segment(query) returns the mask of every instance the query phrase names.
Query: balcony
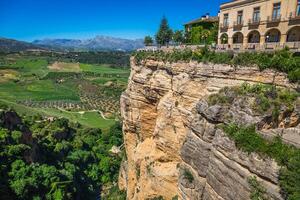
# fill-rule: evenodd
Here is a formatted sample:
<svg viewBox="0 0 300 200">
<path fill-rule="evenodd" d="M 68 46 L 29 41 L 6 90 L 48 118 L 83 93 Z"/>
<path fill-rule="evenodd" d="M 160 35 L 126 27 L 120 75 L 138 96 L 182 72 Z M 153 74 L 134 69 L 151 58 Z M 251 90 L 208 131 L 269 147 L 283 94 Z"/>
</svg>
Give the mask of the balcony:
<svg viewBox="0 0 300 200">
<path fill-rule="evenodd" d="M 289 25 L 295 25 L 300 24 L 300 13 L 292 12 L 291 11 L 289 18 Z"/>
<path fill-rule="evenodd" d="M 235 23 L 234 21 L 233 29 L 236 30 L 241 30 L 244 24 L 244 22 L 242 21 L 236 21 Z"/>
<path fill-rule="evenodd" d="M 277 23 L 281 21 L 281 15 L 277 15 L 275 16 L 268 16 L 267 19 L 267 23 Z"/>
<path fill-rule="evenodd" d="M 300 13 L 292 12 L 291 11 L 289 18 L 289 20 L 299 20 L 300 18 Z"/>
<path fill-rule="evenodd" d="M 227 24 L 222 24 L 221 22 L 220 27 L 220 31 L 223 32 L 227 32 L 229 27 L 229 26 L 228 22 Z"/>
<path fill-rule="evenodd" d="M 250 26 L 258 26 L 260 23 L 260 18 L 256 18 L 258 19 L 249 19 L 248 24 Z"/>
</svg>

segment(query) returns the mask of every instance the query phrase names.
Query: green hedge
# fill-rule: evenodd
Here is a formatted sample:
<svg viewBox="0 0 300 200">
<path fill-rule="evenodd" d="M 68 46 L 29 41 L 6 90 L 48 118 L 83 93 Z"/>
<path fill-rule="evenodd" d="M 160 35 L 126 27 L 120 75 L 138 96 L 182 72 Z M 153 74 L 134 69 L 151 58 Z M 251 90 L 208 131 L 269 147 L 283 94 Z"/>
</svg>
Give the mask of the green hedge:
<svg viewBox="0 0 300 200">
<path fill-rule="evenodd" d="M 233 52 L 218 52 L 212 51 L 207 48 L 201 48 L 194 50 L 189 49 L 179 50 L 173 50 L 172 52 L 156 51 L 140 51 L 133 54 L 138 65 L 144 60 L 149 59 L 153 59 L 166 62 L 188 61 L 209 62 L 219 64 L 228 64 L 236 66 L 254 66 L 252 65 L 258 66 L 260 70 L 269 69 L 274 69 L 283 72 L 287 73 L 290 80 L 294 82 L 300 82 L 300 57 L 294 56 L 294 54 L 287 49 L 282 50 L 270 53 L 271 52 L 248 52 L 236 54 L 235 56 Z"/>
</svg>

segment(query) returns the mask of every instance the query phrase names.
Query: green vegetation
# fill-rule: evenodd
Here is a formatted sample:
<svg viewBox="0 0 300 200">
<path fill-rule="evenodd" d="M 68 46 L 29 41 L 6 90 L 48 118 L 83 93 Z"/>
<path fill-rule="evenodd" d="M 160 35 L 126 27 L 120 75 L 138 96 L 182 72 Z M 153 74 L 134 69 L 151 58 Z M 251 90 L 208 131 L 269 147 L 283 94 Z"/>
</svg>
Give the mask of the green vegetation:
<svg viewBox="0 0 300 200">
<path fill-rule="evenodd" d="M 188 40 L 190 44 L 209 44 L 216 43 L 217 39 L 218 29 L 217 23 L 210 28 L 209 29 L 202 27 L 204 26 L 199 26 L 193 27 L 189 36 Z"/>
<path fill-rule="evenodd" d="M 297 99 L 300 95 L 299 93 L 292 90 L 277 88 L 270 85 L 256 84 L 252 85 L 245 83 L 240 86 L 231 88 L 227 87 L 222 89 L 216 94 L 210 95 L 207 102 L 211 105 L 219 104 L 222 105 L 231 105 L 236 97 L 244 97 L 246 96 L 255 98 L 255 101 L 253 103 L 252 108 L 260 114 L 266 113 L 271 111 L 275 120 L 278 116 L 278 109 L 283 106 L 287 108 L 292 111 L 295 103 Z"/>
<path fill-rule="evenodd" d="M 279 179 L 280 185 L 282 189 L 282 194 L 285 199 L 292 200 L 300 199 L 300 150 L 295 147 L 284 144 L 279 137 L 274 138 L 274 139 L 269 141 L 265 139 L 259 134 L 256 131 L 254 126 L 248 127 L 239 126 L 235 124 L 230 124 L 228 125 L 224 125 L 223 129 L 227 134 L 235 143 L 237 147 L 246 152 L 250 153 L 254 152 L 259 154 L 262 156 L 266 156 L 272 158 L 282 167 L 280 171 Z M 260 191 L 256 191 L 254 195 L 261 195 L 261 188 Z M 253 179 L 251 184 L 254 184 Z"/>
<path fill-rule="evenodd" d="M 178 45 L 182 44 L 183 43 L 185 39 L 184 36 L 184 32 L 180 30 L 178 30 L 174 32 L 173 37 L 173 41 Z"/>
<path fill-rule="evenodd" d="M 109 151 L 113 146 L 119 146 L 123 143 L 122 136 L 121 124 L 117 123 L 111 127 L 109 131 L 103 132 L 99 129 L 92 129 L 83 127 L 79 124 L 70 122 L 66 119 L 62 118 L 51 121 L 45 120 L 40 115 L 32 116 L 25 115 L 20 118 L 15 112 L 9 111 L 0 111 L 0 157 L 1 161 L 0 168 L 1 177 L 0 182 L 0 199 L 53 199 L 57 200 L 64 199 L 94 199 L 101 194 L 100 190 L 101 186 L 111 185 L 117 181 L 121 158 L 120 156 L 111 154 Z M 114 188 L 114 196 L 119 192 Z M 8 115 L 11 121 L 6 121 Z M 119 194 L 124 197 L 124 192 Z"/>
<path fill-rule="evenodd" d="M 105 196 L 105 200 L 126 200 L 126 191 L 120 191 L 118 187 L 119 186 L 115 186 L 113 187 L 112 187 L 109 191 L 108 195 Z"/>
<path fill-rule="evenodd" d="M 165 45 L 169 45 L 169 43 L 172 39 L 173 32 L 171 28 L 169 27 L 168 20 L 167 21 L 166 17 L 163 17 L 161 21 L 161 23 L 158 31 L 155 37 L 156 39 L 157 44 L 161 45 L 161 46 Z"/>
<path fill-rule="evenodd" d="M 149 46 L 153 45 L 154 42 L 151 36 L 145 36 L 144 40 L 144 44 L 145 46 Z"/>
<path fill-rule="evenodd" d="M 184 169 L 183 174 L 184 178 L 187 179 L 191 184 L 194 180 L 194 178 L 192 174 L 188 169 Z"/>
<path fill-rule="evenodd" d="M 281 167 L 279 177 L 279 181 L 281 188 L 281 192 L 284 199 L 292 200 L 299 199 L 300 195 L 300 178 L 299 174 L 300 166 L 300 149 L 286 144 L 281 140 L 280 136 L 268 140 L 256 131 L 261 128 L 259 123 L 251 126 L 245 126 L 232 123 L 219 125 L 219 127 L 223 129 L 227 136 L 234 141 L 236 146 L 241 150 L 248 153 L 256 153 L 263 158 L 273 158 Z M 240 102 L 240 107 L 245 106 L 252 109 L 254 116 L 255 114 L 266 116 L 267 122 L 271 127 L 278 128 L 280 123 L 287 117 L 292 114 L 299 105 L 300 94 L 296 91 L 273 86 L 260 84 L 252 85 L 245 83 L 240 86 L 232 87 L 226 87 L 220 90 L 219 93 L 215 94 L 209 96 L 208 101 L 209 106 L 216 105 L 220 105 L 226 108 L 230 107 L 236 102 Z M 251 199 L 266 199 L 265 194 L 265 190 L 255 178 L 250 178 L 248 181 L 251 188 Z"/>
<path fill-rule="evenodd" d="M 169 62 L 186 61 L 209 62 L 223 64 L 229 64 L 235 66 L 258 66 L 260 70 L 269 69 L 274 69 L 279 71 L 287 73 L 290 81 L 296 82 L 300 82 L 300 57 L 295 55 L 287 49 L 280 50 L 273 53 L 265 52 L 250 52 L 240 53 L 235 55 L 231 52 L 226 52 L 218 53 L 210 50 L 206 47 L 207 48 L 200 48 L 193 51 L 190 49 L 179 50 L 175 50 L 171 52 L 157 51 L 153 52 L 147 51 L 139 51 L 134 54 L 136 62 L 139 63 L 143 60 L 148 59 L 155 59 L 160 61 Z"/>
<path fill-rule="evenodd" d="M 248 182 L 251 188 L 251 192 L 250 199 L 253 200 L 267 200 L 268 198 L 267 199 L 265 192 L 266 194 L 266 189 L 258 182 L 256 177 L 255 176 L 253 177 L 248 178 Z"/>
<path fill-rule="evenodd" d="M 78 122 L 87 127 L 95 128 L 108 129 L 115 121 L 119 114 L 119 102 L 120 96 L 127 86 L 127 80 L 129 76 L 129 69 L 126 67 L 115 67 L 108 65 L 78 63 L 73 61 L 79 58 L 81 54 L 95 56 L 99 53 L 77 53 L 60 54 L 54 53 L 40 52 L 38 53 L 28 53 L 2 54 L 0 57 L 0 100 L 1 102 L 18 111 L 24 113 L 40 114 L 46 117 L 64 117 L 74 122 Z"/>
<path fill-rule="evenodd" d="M 171 199 L 174 200 L 178 200 L 179 196 L 178 198 L 178 195 L 175 196 Z"/>
<path fill-rule="evenodd" d="M 18 57 L 27 59 L 31 59 L 33 60 L 37 58 L 42 59 L 47 61 L 47 63 L 52 63 L 56 61 L 63 62 L 83 63 L 94 64 L 106 65 L 122 67 L 130 65 L 129 58 L 130 54 L 125 52 L 112 52 L 108 51 L 98 52 L 63 52 L 65 53 L 59 52 L 49 52 L 51 51 L 33 52 L 26 51 L 22 52 L 16 52 L 4 53 L 0 53 L 0 66 L 7 66 L 11 62 L 6 59 L 2 58 L 8 58 L 12 57 L 13 58 Z M 21 67 L 24 65 L 20 65 Z M 40 65 L 37 66 L 40 67 Z"/>
</svg>

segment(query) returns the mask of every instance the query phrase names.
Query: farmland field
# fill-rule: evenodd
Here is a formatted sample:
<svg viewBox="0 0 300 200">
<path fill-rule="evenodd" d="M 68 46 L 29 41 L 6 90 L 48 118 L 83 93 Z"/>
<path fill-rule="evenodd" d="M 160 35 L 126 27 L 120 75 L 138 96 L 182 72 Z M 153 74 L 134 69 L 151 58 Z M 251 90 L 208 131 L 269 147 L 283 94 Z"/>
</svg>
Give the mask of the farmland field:
<svg viewBox="0 0 300 200">
<path fill-rule="evenodd" d="M 129 73 L 129 68 L 121 66 L 114 66 L 107 64 L 94 64 L 80 63 L 71 59 L 60 59 L 57 57 L 34 55 L 11 54 L 0 56 L 0 104 L 4 104 L 13 109 L 19 112 L 33 115 L 40 114 L 46 118 L 51 117 L 63 117 L 68 119 L 73 122 L 77 122 L 87 127 L 96 128 L 107 129 L 118 120 L 119 114 L 119 100 L 121 93 L 125 90 Z"/>
</svg>

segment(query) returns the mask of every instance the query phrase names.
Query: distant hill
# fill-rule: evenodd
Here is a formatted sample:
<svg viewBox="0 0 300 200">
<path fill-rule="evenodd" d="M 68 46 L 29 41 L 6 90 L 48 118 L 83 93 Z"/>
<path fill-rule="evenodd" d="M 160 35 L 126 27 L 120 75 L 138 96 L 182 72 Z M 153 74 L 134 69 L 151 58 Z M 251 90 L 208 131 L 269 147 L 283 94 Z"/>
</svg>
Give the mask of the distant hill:
<svg viewBox="0 0 300 200">
<path fill-rule="evenodd" d="M 44 48 L 38 46 L 31 43 L 20 41 L 15 40 L 11 39 L 1 38 L 0 36 L 0 52 L 15 52 L 29 50 L 43 50 Z"/>
<path fill-rule="evenodd" d="M 144 47 L 143 40 L 141 39 L 134 40 L 118 38 L 103 36 L 97 36 L 97 37 L 90 39 L 79 40 L 75 39 L 51 39 L 37 40 L 33 41 L 33 44 L 46 47 L 54 48 L 54 49 L 78 51 L 90 51 L 109 50 L 130 51 L 140 48 Z"/>
</svg>

